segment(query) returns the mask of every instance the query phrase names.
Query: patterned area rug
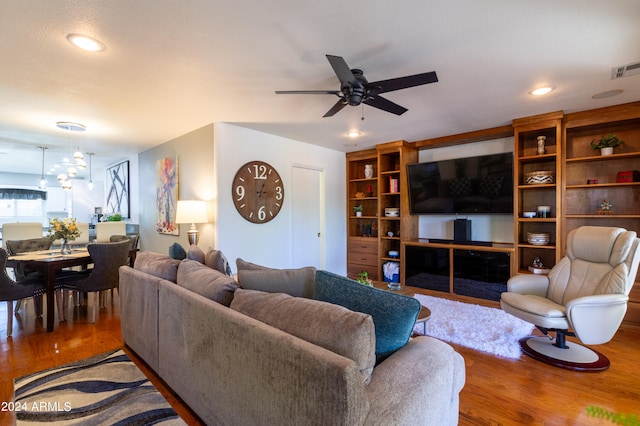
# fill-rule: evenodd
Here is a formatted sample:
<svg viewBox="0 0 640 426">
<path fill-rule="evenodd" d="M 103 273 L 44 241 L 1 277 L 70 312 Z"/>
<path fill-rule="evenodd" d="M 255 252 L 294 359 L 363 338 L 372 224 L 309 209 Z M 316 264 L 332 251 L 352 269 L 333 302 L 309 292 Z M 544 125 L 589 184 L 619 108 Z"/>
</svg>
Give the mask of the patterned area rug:
<svg viewBox="0 0 640 426">
<path fill-rule="evenodd" d="M 521 350 L 518 342 L 520 338 L 530 335 L 534 328 L 533 324 L 521 320 L 499 309 L 418 294 L 413 296 L 420 301 L 422 305 L 430 309 L 432 315 L 426 322 L 426 334 L 439 339 L 477 350 L 490 353 L 505 358 L 516 359 L 521 356 Z M 417 324 L 414 331 L 421 335 L 423 331 L 422 324 Z"/>
<path fill-rule="evenodd" d="M 23 425 L 44 423 L 66 425 L 76 424 L 109 425 L 153 424 L 172 425 L 184 425 L 184 423 L 164 398 L 122 350 L 112 352 L 26 376 L 15 380 L 15 401 L 17 424 Z"/>
</svg>

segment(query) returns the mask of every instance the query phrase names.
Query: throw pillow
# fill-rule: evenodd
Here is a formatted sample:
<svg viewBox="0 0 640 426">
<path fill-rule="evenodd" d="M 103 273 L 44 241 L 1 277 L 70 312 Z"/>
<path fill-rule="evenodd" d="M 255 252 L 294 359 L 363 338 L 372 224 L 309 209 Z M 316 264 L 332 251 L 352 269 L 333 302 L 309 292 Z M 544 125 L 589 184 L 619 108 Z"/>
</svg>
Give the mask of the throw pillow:
<svg viewBox="0 0 640 426">
<path fill-rule="evenodd" d="M 224 305 L 229 306 L 234 296 L 234 293 L 239 286 L 232 278 L 221 273 L 205 265 L 193 260 L 185 259 L 179 265 L 176 281 L 178 285 Z"/>
<path fill-rule="evenodd" d="M 407 343 L 412 333 L 414 325 L 421 308 L 421 304 L 417 299 L 362 285 L 353 280 L 325 271 L 316 271 L 315 299 L 340 305 L 354 311 L 361 312 L 371 315 L 375 326 L 376 344 L 376 355 L 379 363 Z"/>
<path fill-rule="evenodd" d="M 176 283 L 178 267 L 180 263 L 180 260 L 173 259 L 166 255 L 148 251 L 142 251 L 137 254 L 134 265 L 134 269 L 138 270 L 169 281 Z"/>
<path fill-rule="evenodd" d="M 297 269 L 244 269 L 238 271 L 238 280 L 242 288 L 253 290 L 257 290 L 272 293 L 285 293 L 296 297 L 313 298 L 314 293 L 316 268 L 312 267 L 305 267 Z"/>
<path fill-rule="evenodd" d="M 240 258 L 237 258 L 236 261 L 237 271 L 244 270 L 269 270 L 274 268 L 271 268 L 255 264 L 255 263 L 248 262 Z"/>
<path fill-rule="evenodd" d="M 191 245 L 187 253 L 187 257 L 188 259 L 197 261 L 204 264 L 205 262 L 205 255 L 203 251 L 199 247 L 195 245 Z"/>
<path fill-rule="evenodd" d="M 341 306 L 314 300 L 294 297 L 280 293 L 266 293 L 258 291 L 238 289 L 230 307 L 235 310 L 290 334 L 352 360 L 357 364 L 365 385 L 369 382 L 375 363 L 375 341 L 374 324 L 370 316 L 362 313 L 352 311 Z"/>
<path fill-rule="evenodd" d="M 229 264 L 226 257 L 220 250 L 215 250 L 210 247 L 205 255 L 205 259 L 204 263 L 211 268 L 215 269 L 229 276 L 233 275 Z"/>
<path fill-rule="evenodd" d="M 173 243 L 169 248 L 169 256 L 173 259 L 182 260 L 186 258 L 186 252 L 184 248 L 178 243 Z"/>
</svg>

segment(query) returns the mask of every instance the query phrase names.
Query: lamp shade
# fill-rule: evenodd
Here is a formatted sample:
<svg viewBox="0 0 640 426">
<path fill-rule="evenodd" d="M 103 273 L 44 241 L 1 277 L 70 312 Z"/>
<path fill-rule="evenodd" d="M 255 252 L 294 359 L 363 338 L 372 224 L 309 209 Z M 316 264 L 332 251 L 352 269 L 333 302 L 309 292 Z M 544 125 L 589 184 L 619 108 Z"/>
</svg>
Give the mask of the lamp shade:
<svg viewBox="0 0 640 426">
<path fill-rule="evenodd" d="M 208 222 L 206 202 L 199 200 L 177 200 L 176 223 L 181 224 L 204 223 Z"/>
</svg>

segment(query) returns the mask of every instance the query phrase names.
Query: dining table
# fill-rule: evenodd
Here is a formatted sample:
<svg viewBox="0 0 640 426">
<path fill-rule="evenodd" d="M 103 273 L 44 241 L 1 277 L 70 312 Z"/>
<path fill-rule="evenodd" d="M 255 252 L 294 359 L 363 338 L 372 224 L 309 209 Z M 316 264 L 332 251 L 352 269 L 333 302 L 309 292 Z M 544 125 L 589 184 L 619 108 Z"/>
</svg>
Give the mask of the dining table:
<svg viewBox="0 0 640 426">
<path fill-rule="evenodd" d="M 74 267 L 86 267 L 93 262 L 89 253 L 86 247 L 72 248 L 71 253 L 62 254 L 60 249 L 46 250 L 27 252 L 9 256 L 7 266 L 14 266 L 21 263 L 26 268 L 32 270 L 41 272 L 44 276 L 46 296 L 46 326 L 47 332 L 53 331 L 54 325 L 55 297 L 55 292 L 56 276 L 57 272 L 65 268 Z"/>
</svg>

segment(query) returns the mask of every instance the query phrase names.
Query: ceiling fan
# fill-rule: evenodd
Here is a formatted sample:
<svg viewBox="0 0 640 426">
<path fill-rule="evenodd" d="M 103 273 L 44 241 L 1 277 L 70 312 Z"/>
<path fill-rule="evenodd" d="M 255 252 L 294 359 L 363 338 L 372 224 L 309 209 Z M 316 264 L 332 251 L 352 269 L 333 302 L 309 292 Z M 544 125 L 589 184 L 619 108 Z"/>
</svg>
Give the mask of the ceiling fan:
<svg viewBox="0 0 640 426">
<path fill-rule="evenodd" d="M 340 98 L 336 103 L 323 117 L 331 117 L 348 105 L 356 106 L 362 103 L 398 115 L 403 114 L 407 109 L 379 95 L 388 92 L 436 82 L 438 79 L 435 71 L 408 76 L 373 82 L 368 82 L 361 69 L 350 69 L 345 60 L 341 56 L 327 55 L 326 56 L 341 83 L 339 90 L 310 90 L 276 91 L 275 94 L 332 94 Z"/>
</svg>

